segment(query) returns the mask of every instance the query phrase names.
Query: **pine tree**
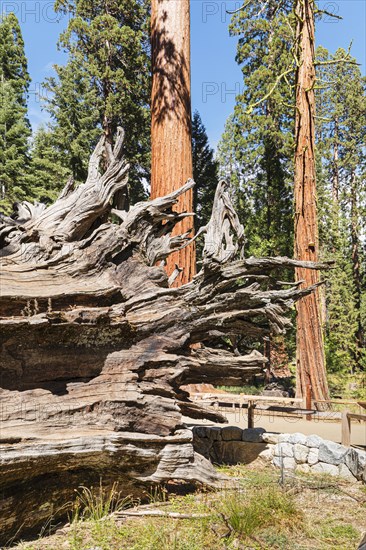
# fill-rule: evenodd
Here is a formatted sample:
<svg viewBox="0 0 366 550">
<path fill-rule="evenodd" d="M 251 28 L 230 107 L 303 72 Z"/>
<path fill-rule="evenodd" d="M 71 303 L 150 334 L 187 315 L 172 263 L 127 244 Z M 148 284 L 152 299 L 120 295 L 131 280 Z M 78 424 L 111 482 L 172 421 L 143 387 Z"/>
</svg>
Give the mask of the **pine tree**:
<svg viewBox="0 0 366 550">
<path fill-rule="evenodd" d="M 150 135 L 150 116 L 149 112 L 150 90 L 149 42 L 148 25 L 148 3 L 140 0 L 112 0 L 111 2 L 82 0 L 56 0 L 55 10 L 71 16 L 67 29 L 61 36 L 60 43 L 70 54 L 70 64 L 80 63 L 80 67 L 85 72 L 97 99 L 90 104 L 87 96 L 81 99 L 96 111 L 99 123 L 105 134 L 108 142 L 112 144 L 119 124 L 126 130 L 125 154 L 131 164 L 130 177 L 131 195 L 136 200 L 144 195 L 144 183 L 149 179 L 150 161 L 149 145 Z M 62 123 L 60 118 L 60 132 L 68 126 L 66 110 Z M 87 141 L 86 150 L 91 142 Z M 56 92 L 55 85 L 52 90 Z"/>
<path fill-rule="evenodd" d="M 210 218 L 211 214 L 214 197 L 218 181 L 218 163 L 214 158 L 214 150 L 210 147 L 207 134 L 198 111 L 195 111 L 192 123 L 192 141 L 193 163 L 193 178 L 196 183 L 194 191 L 194 200 L 196 217 L 195 220 L 195 230 L 207 224 Z"/>
<path fill-rule="evenodd" d="M 290 83 L 292 71 L 288 68 L 292 41 L 291 28 L 288 23 L 292 5 L 289 1 L 282 2 L 280 7 L 274 0 L 269 0 L 264 7 L 262 2 L 254 1 L 246 4 L 233 18 L 230 28 L 231 36 L 240 35 L 236 58 L 242 69 L 244 84 L 244 91 L 237 99 L 234 116 L 230 124 L 235 133 L 235 137 L 232 141 L 233 151 L 225 144 L 228 135 L 224 135 L 219 147 L 221 164 L 230 158 L 235 160 L 235 168 L 239 168 L 240 201 L 245 215 L 243 220 L 250 245 L 250 253 L 263 254 L 289 254 L 291 249 L 291 222 L 292 196 L 291 192 L 293 131 L 294 121 L 293 112 L 289 106 L 293 101 Z M 288 79 L 278 80 L 278 75 L 288 73 Z"/>
<path fill-rule="evenodd" d="M 24 50 L 24 44 L 18 21 L 14 13 L 1 17 L 0 22 L 0 209 L 8 213 L 14 201 L 25 199 L 29 196 L 29 191 L 24 184 L 24 175 L 28 162 L 28 139 L 31 133 L 30 126 L 27 116 L 27 96 L 30 80 L 27 68 L 27 62 Z"/>
</svg>

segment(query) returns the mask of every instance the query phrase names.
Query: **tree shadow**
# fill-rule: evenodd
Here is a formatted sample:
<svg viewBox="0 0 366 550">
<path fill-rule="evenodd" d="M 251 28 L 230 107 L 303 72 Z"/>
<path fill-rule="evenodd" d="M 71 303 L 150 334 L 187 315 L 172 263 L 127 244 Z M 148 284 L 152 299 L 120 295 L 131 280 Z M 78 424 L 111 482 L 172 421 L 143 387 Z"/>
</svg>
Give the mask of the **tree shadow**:
<svg viewBox="0 0 366 550">
<path fill-rule="evenodd" d="M 191 132 L 191 111 L 190 88 L 190 71 L 183 53 L 178 51 L 168 31 L 168 15 L 167 11 L 163 11 L 158 17 L 153 27 L 151 36 L 152 56 L 153 89 L 151 110 L 153 118 L 159 125 L 172 116 L 185 125 L 187 131 Z M 163 1 L 159 0 L 159 4 Z"/>
</svg>

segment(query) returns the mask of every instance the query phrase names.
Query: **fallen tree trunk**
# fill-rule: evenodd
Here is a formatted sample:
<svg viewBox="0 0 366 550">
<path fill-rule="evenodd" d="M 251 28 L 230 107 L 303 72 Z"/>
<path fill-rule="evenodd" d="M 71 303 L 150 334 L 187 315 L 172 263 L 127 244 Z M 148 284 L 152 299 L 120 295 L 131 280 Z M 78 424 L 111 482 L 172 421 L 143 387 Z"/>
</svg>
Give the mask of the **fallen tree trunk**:
<svg viewBox="0 0 366 550">
<path fill-rule="evenodd" d="M 284 332 L 290 324 L 287 315 L 295 301 L 313 291 L 277 281 L 282 269 L 299 267 L 318 268 L 323 266 L 282 258 L 242 259 L 244 234 L 223 182 L 218 185 L 211 220 L 197 235 L 206 235 L 202 268 L 192 282 L 179 288 L 173 288 L 174 276 L 168 279 L 162 264 L 169 254 L 190 243 L 188 235 L 170 236 L 174 225 L 190 213 L 178 214 L 173 208 L 179 196 L 195 184 L 191 181 L 170 195 L 135 205 L 128 210 L 112 210 L 111 203 L 116 192 L 127 203 L 127 167 L 122 156 L 123 136 L 120 132 L 108 169 L 103 174 L 99 168 L 105 144 L 102 138 L 91 158 L 87 182 L 74 189 L 70 181 L 58 200 L 51 206 L 20 204 L 12 218 L 2 218 L 0 223 L 1 277 L 1 449 L 0 484 L 1 542 L 36 531 L 51 517 L 63 516 L 77 486 L 119 481 L 127 494 L 135 494 L 145 485 L 174 479 L 216 486 L 222 482 L 209 462 L 193 452 L 191 433 L 184 426 L 183 415 L 220 421 L 224 420 L 220 413 L 206 410 L 190 400 L 182 385 L 201 382 L 240 385 L 262 369 L 267 359 L 258 351 L 241 357 L 227 349 L 226 340 L 232 336 L 245 334 L 248 341 L 258 341 L 264 334 Z"/>
</svg>

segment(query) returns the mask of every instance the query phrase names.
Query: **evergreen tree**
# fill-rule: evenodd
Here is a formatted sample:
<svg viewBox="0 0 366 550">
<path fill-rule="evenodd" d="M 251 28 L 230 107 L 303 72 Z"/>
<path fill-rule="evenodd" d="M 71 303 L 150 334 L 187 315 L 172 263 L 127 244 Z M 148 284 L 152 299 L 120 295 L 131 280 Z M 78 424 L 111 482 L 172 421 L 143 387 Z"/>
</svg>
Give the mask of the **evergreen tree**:
<svg viewBox="0 0 366 550">
<path fill-rule="evenodd" d="M 23 39 L 19 23 L 14 13 L 10 13 L 6 16 L 0 15 L 0 74 L 6 82 L 9 82 L 16 94 L 18 102 L 25 108 L 27 104 L 27 94 L 30 83 L 30 77 L 28 71 Z"/>
<path fill-rule="evenodd" d="M 24 176 L 28 163 L 28 140 L 31 132 L 27 114 L 26 102 L 30 79 L 27 69 L 27 63 L 24 49 L 24 45 L 18 21 L 14 13 L 1 17 L 0 22 L 0 209 L 8 213 L 14 201 L 29 197 L 30 192 L 24 184 Z"/>
<path fill-rule="evenodd" d="M 365 365 L 364 338 L 365 328 L 362 311 L 363 297 L 365 286 L 364 252 L 362 242 L 365 232 L 365 215 L 366 183 L 365 176 L 366 156 L 364 146 L 366 139 L 366 128 L 364 122 L 366 111 L 365 82 L 354 59 L 350 59 L 350 63 L 334 63 L 335 60 L 345 58 L 347 53 L 340 48 L 333 56 L 323 48 L 318 48 L 317 56 L 324 65 L 319 66 L 318 108 L 319 120 L 317 141 L 318 155 L 322 158 L 318 163 L 318 170 L 322 175 L 319 179 L 320 202 L 320 231 L 322 254 L 325 259 L 336 260 L 335 269 L 329 274 L 328 290 L 326 294 L 327 317 L 326 332 L 326 340 L 329 363 L 334 370 L 345 370 L 352 371 Z"/>
<path fill-rule="evenodd" d="M 28 172 L 25 178 L 27 186 L 32 189 L 32 198 L 37 201 L 47 204 L 53 202 L 65 185 L 69 177 L 71 176 L 70 169 L 65 167 L 65 159 L 63 149 L 56 149 L 54 132 L 50 128 L 40 127 L 35 134 L 32 142 L 31 151 L 31 160 Z"/>
<path fill-rule="evenodd" d="M 238 96 L 233 119 L 229 123 L 236 136 L 232 141 L 233 152 L 225 144 L 227 133 L 223 138 L 219 146 L 219 159 L 221 164 L 228 161 L 228 156 L 235 160 L 234 165 L 239 168 L 240 201 L 245 216 L 243 220 L 248 238 L 251 253 L 262 254 L 292 254 L 291 236 L 292 230 L 292 196 L 291 192 L 293 132 L 294 121 L 293 112 L 289 106 L 293 101 L 291 88 L 289 84 L 292 69 L 288 69 L 293 38 L 289 24 L 292 3 L 288 1 L 282 2 L 280 7 L 275 0 L 271 0 L 264 5 L 259 0 L 248 3 L 234 16 L 230 28 L 231 36 L 240 35 L 236 58 L 243 70 L 244 92 Z M 288 79 L 277 79 L 281 73 L 288 73 Z"/>
<path fill-rule="evenodd" d="M 81 54 L 75 53 L 65 66 L 55 66 L 57 77 L 50 77 L 44 85 L 48 92 L 45 100 L 47 109 L 51 116 L 50 135 L 54 149 L 62 152 L 62 165 L 72 176 L 78 182 L 83 182 L 86 178 L 89 158 L 101 134 L 100 117 L 97 107 L 98 99 L 96 91 L 83 64 L 83 60 Z"/>
<path fill-rule="evenodd" d="M 196 183 L 194 191 L 194 200 L 196 217 L 195 220 L 195 230 L 207 224 L 211 215 L 213 202 L 218 180 L 218 163 L 214 158 L 214 150 L 210 147 L 207 134 L 198 111 L 195 111 L 192 123 L 192 142 L 193 164 L 193 178 Z"/>
<path fill-rule="evenodd" d="M 236 210 L 242 222 L 247 226 L 247 221 L 253 214 L 254 208 L 249 186 L 245 185 L 245 172 L 242 165 L 241 158 L 241 150 L 237 147 L 237 143 L 242 139 L 241 128 L 233 113 L 228 118 L 225 124 L 225 128 L 218 146 L 217 157 L 219 165 L 219 178 L 224 180 L 230 183 L 231 197 Z"/>
<path fill-rule="evenodd" d="M 23 180 L 26 167 L 28 163 L 28 139 L 30 132 L 26 117 L 26 108 L 19 104 L 17 93 L 13 88 L 10 82 L 6 82 L 1 75 L 0 86 L 0 210 L 6 213 L 10 213 L 13 202 L 27 198 L 27 192 Z"/>
<path fill-rule="evenodd" d="M 105 134 L 108 142 L 112 145 L 118 125 L 122 125 L 126 132 L 125 153 L 131 165 L 130 176 L 131 195 L 135 200 L 144 196 L 144 182 L 149 179 L 150 161 L 149 141 L 150 137 L 150 116 L 149 112 L 150 90 L 149 41 L 148 16 L 148 3 L 140 0 L 112 0 L 111 2 L 82 0 L 56 0 L 55 10 L 71 16 L 67 29 L 61 36 L 60 43 L 70 54 L 70 63 L 79 62 L 90 83 L 96 99 L 90 104 L 90 98 L 84 97 L 83 101 L 95 109 L 99 123 Z M 64 121 L 58 120 L 61 132 L 69 126 L 67 110 L 64 115 Z M 91 148 L 90 141 L 86 141 L 86 149 Z M 53 82 L 52 87 L 56 97 L 57 91 Z"/>
</svg>

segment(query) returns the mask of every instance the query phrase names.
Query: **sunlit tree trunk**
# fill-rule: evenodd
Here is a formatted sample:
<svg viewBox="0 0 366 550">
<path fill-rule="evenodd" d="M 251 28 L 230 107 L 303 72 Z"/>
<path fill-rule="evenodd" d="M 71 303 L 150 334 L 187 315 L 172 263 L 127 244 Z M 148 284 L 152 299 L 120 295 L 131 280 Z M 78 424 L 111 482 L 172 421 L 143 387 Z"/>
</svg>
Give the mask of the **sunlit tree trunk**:
<svg viewBox="0 0 366 550">
<path fill-rule="evenodd" d="M 152 0 L 152 71 L 153 75 L 152 92 L 152 159 L 151 182 L 151 198 L 162 196 L 180 187 L 193 175 L 192 160 L 190 81 L 190 0 Z M 189 282 L 195 273 L 195 249 L 192 245 L 172 255 L 167 259 L 167 270 L 169 275 L 174 271 L 176 263 L 183 270 L 175 284 L 177 285 Z M 193 193 L 191 189 L 180 197 L 176 209 L 181 212 L 193 212 Z M 176 235 L 191 230 L 194 224 L 192 218 L 186 218 L 175 227 Z"/>
<path fill-rule="evenodd" d="M 298 0 L 295 5 L 297 25 L 298 66 L 296 78 L 296 124 L 295 135 L 296 139 L 295 160 L 295 259 L 317 261 L 319 248 L 316 195 L 315 136 L 315 101 L 314 86 L 315 82 L 314 45 L 315 34 L 314 23 L 314 4 L 312 0 Z M 317 400 L 329 398 L 326 374 L 319 294 L 317 291 L 304 299 L 297 307 L 297 394 L 304 397 L 310 385 L 312 398 Z M 304 286 L 316 284 L 319 278 L 317 273 L 299 268 L 295 272 L 298 281 L 304 281 Z"/>
</svg>

